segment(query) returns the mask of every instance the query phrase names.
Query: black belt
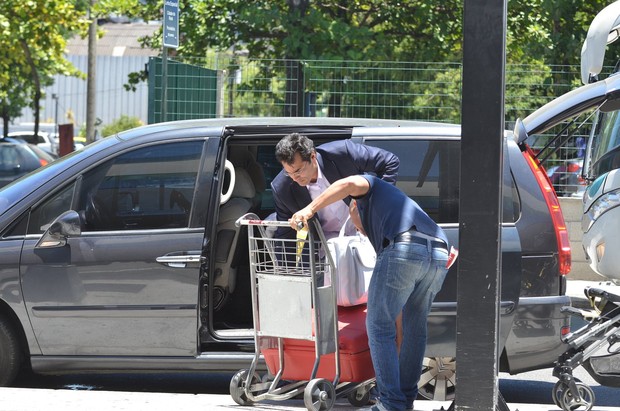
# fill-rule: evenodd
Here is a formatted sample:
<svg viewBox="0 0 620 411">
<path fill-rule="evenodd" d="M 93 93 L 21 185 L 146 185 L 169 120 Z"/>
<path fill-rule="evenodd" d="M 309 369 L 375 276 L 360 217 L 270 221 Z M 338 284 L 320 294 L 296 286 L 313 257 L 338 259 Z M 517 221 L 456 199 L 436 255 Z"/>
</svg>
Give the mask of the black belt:
<svg viewBox="0 0 620 411">
<path fill-rule="evenodd" d="M 396 243 L 416 243 L 420 244 L 425 245 L 430 241 L 432 248 L 442 248 L 447 249 L 447 245 L 444 241 L 432 240 L 420 236 L 414 231 L 406 231 L 397 235 L 396 235 L 393 242 Z"/>
</svg>

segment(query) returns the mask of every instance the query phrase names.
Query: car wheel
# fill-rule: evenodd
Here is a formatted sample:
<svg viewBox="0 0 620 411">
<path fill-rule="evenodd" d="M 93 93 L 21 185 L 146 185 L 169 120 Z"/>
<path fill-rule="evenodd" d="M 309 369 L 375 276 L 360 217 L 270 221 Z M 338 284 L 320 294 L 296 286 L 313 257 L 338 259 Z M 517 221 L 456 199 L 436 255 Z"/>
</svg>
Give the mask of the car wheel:
<svg viewBox="0 0 620 411">
<path fill-rule="evenodd" d="M 19 371 L 22 361 L 22 351 L 19 345 L 19 341 L 16 333 L 14 329 L 11 325 L 5 318 L 0 316 L 0 386 L 7 386 L 12 383 Z"/>
<path fill-rule="evenodd" d="M 423 367 L 418 386 L 420 396 L 429 400 L 440 401 L 450 401 L 455 398 L 456 376 L 456 362 L 454 357 L 425 357 L 423 363 Z"/>
</svg>

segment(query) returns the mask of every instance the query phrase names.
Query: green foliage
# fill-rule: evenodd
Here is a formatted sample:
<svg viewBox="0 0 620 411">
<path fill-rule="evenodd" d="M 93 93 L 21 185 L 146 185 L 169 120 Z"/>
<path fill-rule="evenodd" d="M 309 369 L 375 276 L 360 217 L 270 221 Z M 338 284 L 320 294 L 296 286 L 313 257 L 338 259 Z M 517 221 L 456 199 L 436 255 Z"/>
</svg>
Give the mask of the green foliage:
<svg viewBox="0 0 620 411">
<path fill-rule="evenodd" d="M 81 32 L 86 29 L 87 21 L 71 0 L 3 0 L 2 11 L 0 15 L 0 101 L 8 108 L 1 110 L 5 123 L 28 104 L 37 110 L 42 88 L 51 83 L 55 74 L 80 75 L 79 71 L 64 57 L 67 37 L 73 33 Z"/>
<path fill-rule="evenodd" d="M 336 88 L 330 90 L 311 88 L 306 84 L 305 89 L 317 94 L 317 102 L 329 108 L 327 115 L 374 116 L 363 108 L 365 95 L 398 107 L 411 106 L 406 110 L 411 117 L 458 121 L 460 117 L 458 110 L 444 107 L 460 107 L 460 66 L 436 70 L 433 76 L 422 81 L 411 80 L 389 68 L 389 62 L 458 62 L 462 60 L 463 0 L 402 0 L 387 2 L 380 0 L 327 0 L 319 2 L 307 0 L 180 0 L 180 47 L 171 53 L 177 59 L 185 57 L 205 58 L 211 50 L 223 51 L 235 56 L 241 51 L 247 59 L 242 84 L 228 84 L 235 106 L 230 115 L 282 115 L 285 94 L 293 95 L 293 82 L 277 81 L 290 76 L 281 59 L 293 59 L 303 61 L 353 61 L 378 62 L 378 67 L 360 69 L 346 74 L 351 81 L 345 86 L 342 73 L 320 74 Z M 515 81 L 506 94 L 512 96 L 507 104 L 514 104 L 519 115 L 529 112 L 561 91 L 557 87 L 566 74 L 551 67 L 579 64 L 581 46 L 591 19 L 610 2 L 605 0 L 508 0 L 506 59 L 510 66 L 532 67 L 533 71 L 520 70 L 506 75 Z M 161 19 L 161 0 L 142 0 L 140 5 L 131 9 L 146 20 Z M 152 37 L 143 39 L 144 44 L 157 48 L 161 47 L 161 30 Z M 261 97 L 266 104 L 259 109 L 252 101 L 257 90 L 263 90 Z M 129 79 L 128 90 L 145 77 L 138 73 Z M 345 103 L 355 108 L 345 113 L 338 106 Z M 369 77 L 386 80 L 374 83 L 363 80 Z M 403 95 L 414 95 L 413 103 Z M 397 115 L 386 110 L 381 115 Z M 105 0 L 118 3 L 122 0 Z"/>
<path fill-rule="evenodd" d="M 140 119 L 136 117 L 131 117 L 123 114 L 120 118 L 109 124 L 103 127 L 100 134 L 104 137 L 108 136 L 143 125 Z"/>
</svg>

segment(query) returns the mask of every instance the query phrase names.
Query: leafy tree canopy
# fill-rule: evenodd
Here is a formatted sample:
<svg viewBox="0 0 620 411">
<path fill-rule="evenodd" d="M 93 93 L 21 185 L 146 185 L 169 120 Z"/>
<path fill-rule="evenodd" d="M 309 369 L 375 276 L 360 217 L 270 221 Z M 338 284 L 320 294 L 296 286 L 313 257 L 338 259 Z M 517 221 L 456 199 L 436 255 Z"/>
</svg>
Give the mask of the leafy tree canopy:
<svg viewBox="0 0 620 411">
<path fill-rule="evenodd" d="M 204 56 L 207 50 L 247 49 L 251 57 L 271 59 L 276 58 L 317 59 L 427 61 L 460 61 L 462 57 L 462 30 L 463 0 L 402 0 L 386 2 L 381 0 L 179 0 L 181 40 L 178 54 L 188 56 Z M 510 62 L 527 63 L 534 61 L 544 61 L 548 64 L 579 64 L 579 52 L 589 24 L 596 13 L 608 4 L 608 0 L 508 0 L 508 19 L 507 54 Z M 149 20 L 161 18 L 162 0 L 133 0 L 125 3 L 125 10 Z M 151 38 L 144 41 L 152 47 L 161 47 L 161 31 Z"/>
<path fill-rule="evenodd" d="M 85 29 L 87 23 L 83 12 L 76 7 L 77 3 L 69 0 L 4 0 L 0 14 L 0 101 L 3 108 L 2 113 L 6 132 L 9 118 L 17 113 L 28 103 L 37 108 L 42 87 L 51 83 L 55 74 L 75 75 L 81 74 L 64 57 L 67 36 Z"/>
</svg>

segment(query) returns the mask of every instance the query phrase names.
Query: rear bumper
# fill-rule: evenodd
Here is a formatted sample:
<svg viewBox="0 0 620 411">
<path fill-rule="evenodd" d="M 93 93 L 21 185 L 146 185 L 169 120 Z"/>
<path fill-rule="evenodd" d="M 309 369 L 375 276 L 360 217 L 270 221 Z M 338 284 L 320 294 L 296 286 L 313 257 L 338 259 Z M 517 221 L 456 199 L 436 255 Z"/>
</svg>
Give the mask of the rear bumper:
<svg viewBox="0 0 620 411">
<path fill-rule="evenodd" d="M 522 297 L 516 310 L 513 323 L 505 345 L 505 356 L 507 369 L 500 370 L 514 374 L 531 370 L 552 367 L 558 356 L 565 352 L 569 347 L 561 341 L 562 329 L 570 326 L 570 318 L 568 314 L 560 311 L 561 307 L 571 305 L 571 300 L 569 296 L 562 296 L 530 297 Z"/>
</svg>

